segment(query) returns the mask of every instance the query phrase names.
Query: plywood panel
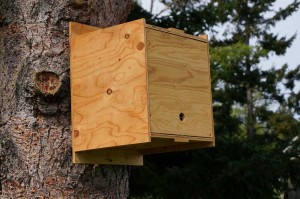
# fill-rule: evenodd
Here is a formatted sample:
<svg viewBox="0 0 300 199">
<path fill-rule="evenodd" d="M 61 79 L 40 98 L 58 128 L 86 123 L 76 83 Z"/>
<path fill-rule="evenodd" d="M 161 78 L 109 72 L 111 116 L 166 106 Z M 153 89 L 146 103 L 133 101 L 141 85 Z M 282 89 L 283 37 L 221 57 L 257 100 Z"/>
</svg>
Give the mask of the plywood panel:
<svg viewBox="0 0 300 199">
<path fill-rule="evenodd" d="M 208 43 L 208 39 L 206 36 L 205 38 L 200 36 L 201 37 L 197 36 L 196 36 L 184 33 L 184 31 L 183 30 L 179 30 L 174 28 L 169 28 L 167 29 L 163 28 L 148 24 L 146 24 L 146 28 L 149 29 L 160 31 L 160 32 L 170 34 L 181 36 L 186 38 L 200 41 L 207 43 Z M 176 31 L 177 30 L 179 31 Z"/>
<path fill-rule="evenodd" d="M 190 140 L 186 142 L 175 142 L 174 139 L 163 138 L 152 138 L 152 141 L 150 142 L 138 144 L 114 147 L 113 148 L 99 149 L 77 152 L 75 154 L 75 163 L 94 164 L 104 164 L 127 165 L 143 165 L 143 155 L 167 152 L 177 151 L 181 151 L 195 149 L 205 148 L 214 146 L 214 143 L 211 138 L 201 142 L 197 141 Z"/>
<path fill-rule="evenodd" d="M 143 156 L 139 151 L 135 150 L 118 149 L 116 150 L 112 149 L 106 150 L 108 149 L 100 149 L 102 150 L 97 149 L 99 150 L 95 150 L 80 152 L 76 152 L 75 155 L 75 163 L 92 164 L 100 164 L 121 165 L 137 165 L 135 166 L 143 165 Z"/>
<path fill-rule="evenodd" d="M 75 151 L 79 151 L 116 146 L 146 142 L 150 141 L 148 121 L 146 72 L 144 20 L 138 20 L 133 22 L 127 23 L 77 36 L 71 40 L 71 75 L 72 79 L 71 83 L 72 107 L 73 137 L 73 147 Z"/>
<path fill-rule="evenodd" d="M 151 132 L 155 133 L 159 133 L 183 135 L 209 137 L 213 137 L 213 130 L 211 96 L 209 60 L 208 55 L 208 44 L 198 39 L 191 39 L 180 35 L 170 34 L 154 29 L 146 28 L 148 74 L 149 88 L 150 114 Z"/>
<path fill-rule="evenodd" d="M 202 142 L 185 143 L 179 144 L 174 144 L 174 145 L 167 143 L 166 143 L 160 146 L 162 147 L 155 147 L 141 150 L 141 151 L 144 155 L 162 153 L 168 152 L 183 151 L 195 149 L 206 148 L 211 147 L 215 147 L 214 142 L 206 142 L 204 141 Z"/>
<path fill-rule="evenodd" d="M 76 36 L 88 33 L 94 31 L 99 30 L 100 28 L 87 25 L 74 22 L 70 22 L 69 25 L 69 35 L 70 45 L 72 48 L 72 42 L 71 42 Z M 72 137 L 72 151 L 73 155 L 72 156 L 73 162 L 75 162 L 75 149 L 73 139 Z M 72 54 L 72 49 L 70 49 L 70 55 Z M 73 98 L 71 96 L 71 104 Z M 72 61 L 72 56 L 71 55 L 70 58 Z M 72 81 L 72 74 L 71 76 L 71 83 Z M 72 62 L 71 60 L 71 65 L 72 67 Z"/>
</svg>

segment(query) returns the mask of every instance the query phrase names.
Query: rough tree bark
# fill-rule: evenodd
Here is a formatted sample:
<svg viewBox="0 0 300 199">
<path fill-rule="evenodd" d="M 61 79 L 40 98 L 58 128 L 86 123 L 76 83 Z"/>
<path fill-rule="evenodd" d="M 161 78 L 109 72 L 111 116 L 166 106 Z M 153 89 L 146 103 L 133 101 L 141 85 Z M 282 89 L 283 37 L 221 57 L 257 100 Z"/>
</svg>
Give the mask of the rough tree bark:
<svg viewBox="0 0 300 199">
<path fill-rule="evenodd" d="M 2 198 L 126 198 L 128 194 L 128 184 L 129 168 L 124 166 L 109 166 L 75 165 L 71 162 L 70 101 L 69 74 L 68 21 L 75 21 L 100 27 L 110 26 L 124 21 L 131 8 L 131 0 L 51 0 L 0 0 L 0 174 L 1 184 L 0 189 Z"/>
</svg>

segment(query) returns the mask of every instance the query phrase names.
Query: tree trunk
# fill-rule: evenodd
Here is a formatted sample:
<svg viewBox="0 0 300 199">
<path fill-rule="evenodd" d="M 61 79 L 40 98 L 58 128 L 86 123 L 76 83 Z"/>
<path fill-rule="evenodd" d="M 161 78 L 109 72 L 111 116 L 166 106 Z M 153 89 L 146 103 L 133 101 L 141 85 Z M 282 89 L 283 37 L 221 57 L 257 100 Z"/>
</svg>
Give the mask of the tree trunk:
<svg viewBox="0 0 300 199">
<path fill-rule="evenodd" d="M 247 112 L 247 119 L 246 124 L 247 136 L 249 140 L 252 140 L 254 138 L 255 134 L 255 125 L 256 121 L 254 113 L 254 106 L 253 93 L 252 80 L 251 78 L 247 78 L 249 82 L 247 82 L 246 90 L 246 94 Z M 250 36 L 251 28 L 248 23 L 248 25 L 245 26 L 245 30 L 246 34 L 245 35 L 245 39 L 244 44 L 248 46 L 250 46 Z M 249 77 L 251 77 L 251 68 L 252 66 L 250 62 L 250 57 L 248 57 L 247 56 L 245 65 L 246 71 L 246 75 Z"/>
<path fill-rule="evenodd" d="M 124 21 L 131 8 L 131 0 L 42 0 L 0 0 L 0 181 L 0 191 L 3 198 L 126 198 L 128 194 L 128 186 L 129 168 L 124 166 L 101 166 L 72 164 L 71 159 L 70 103 L 69 68 L 68 21 L 75 21 L 100 27 L 110 26 Z"/>
<path fill-rule="evenodd" d="M 248 87 L 246 91 L 247 97 L 247 121 L 246 125 L 247 127 L 247 131 L 248 139 L 252 140 L 255 135 L 254 128 L 255 123 L 254 116 L 254 111 L 253 98 L 252 94 L 253 95 L 252 89 Z"/>
</svg>

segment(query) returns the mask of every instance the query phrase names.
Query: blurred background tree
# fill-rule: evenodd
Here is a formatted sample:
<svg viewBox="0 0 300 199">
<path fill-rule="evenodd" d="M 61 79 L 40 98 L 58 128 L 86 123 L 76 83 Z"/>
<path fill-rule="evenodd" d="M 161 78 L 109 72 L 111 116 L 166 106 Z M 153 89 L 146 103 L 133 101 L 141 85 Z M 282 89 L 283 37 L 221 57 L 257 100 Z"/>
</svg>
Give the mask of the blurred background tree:
<svg viewBox="0 0 300 199">
<path fill-rule="evenodd" d="M 270 30 L 279 22 L 284 20 L 298 10 L 300 1 L 295 0 L 283 8 L 276 10 L 274 6 L 277 0 L 213 0 L 209 1 L 191 0 L 161 0 L 168 15 L 153 14 L 153 3 L 149 13 L 136 3 L 128 20 L 140 18 L 146 18 L 148 23 L 164 27 L 172 27 L 182 29 L 188 33 L 196 35 L 205 31 L 210 31 L 213 35 L 210 40 L 211 66 L 216 144 L 215 148 L 175 153 L 154 155 L 146 157 L 145 167 L 133 168 L 130 182 L 131 198 L 175 198 L 186 199 L 200 198 L 207 199 L 230 198 L 253 198 L 257 199 L 276 198 L 295 198 L 295 190 L 300 187 L 300 123 L 299 119 L 300 109 L 300 93 L 296 91 L 295 86 L 300 77 L 300 65 L 291 71 L 287 64 L 270 68 L 264 65 L 263 60 L 269 59 L 272 54 L 283 55 L 292 44 L 296 35 L 289 38 L 280 36 Z"/>
</svg>

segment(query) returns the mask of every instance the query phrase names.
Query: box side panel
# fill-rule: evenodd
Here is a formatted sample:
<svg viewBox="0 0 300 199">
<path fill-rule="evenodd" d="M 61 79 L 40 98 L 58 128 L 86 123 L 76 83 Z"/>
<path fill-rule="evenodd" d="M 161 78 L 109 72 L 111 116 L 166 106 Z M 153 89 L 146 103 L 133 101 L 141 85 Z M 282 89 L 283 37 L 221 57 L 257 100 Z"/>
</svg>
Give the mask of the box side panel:
<svg viewBox="0 0 300 199">
<path fill-rule="evenodd" d="M 151 133 L 159 133 L 206 137 L 213 137 L 213 131 L 211 91 L 210 73 L 208 51 L 208 43 L 201 41 L 148 28 L 146 29 L 147 41 L 147 56 L 148 68 L 150 112 Z"/>
<path fill-rule="evenodd" d="M 75 37 L 79 35 L 88 33 L 94 31 L 99 30 L 100 28 L 87 25 L 78 23 L 76 22 L 69 22 L 69 33 L 70 49 L 70 53 L 71 61 L 72 59 L 72 41 Z M 72 144 L 72 154 L 73 162 L 75 162 L 75 151 L 73 145 L 73 141 Z M 74 136 L 72 133 L 72 140 L 74 140 Z M 71 85 L 72 83 L 72 74 L 71 76 Z M 72 68 L 72 60 L 71 63 L 71 67 L 69 68 Z M 71 104 L 72 102 L 72 95 L 71 97 Z M 73 120 L 73 115 L 71 119 Z M 72 123 L 73 125 L 73 122 Z"/>
<path fill-rule="evenodd" d="M 81 151 L 93 149 L 140 143 L 146 142 L 150 141 L 149 133 L 147 103 L 146 72 L 144 38 L 144 19 L 131 22 L 77 36 L 71 40 L 71 84 L 72 106 L 73 144 L 74 151 Z"/>
<path fill-rule="evenodd" d="M 212 101 L 213 103 L 211 88 L 211 82 L 212 82 L 211 80 L 210 67 L 211 69 L 210 64 L 210 60 L 208 61 L 209 73 L 209 78 L 210 86 L 210 90 L 209 94 L 210 93 L 209 97 L 211 102 L 211 120 L 212 136 L 214 139 L 214 147 L 215 145 L 215 138 L 214 123 L 213 112 L 213 108 Z M 210 54 L 209 56 L 209 43 L 208 46 L 207 56 L 209 59 Z M 208 35 L 203 35 L 199 37 L 205 37 L 208 41 Z"/>
</svg>

